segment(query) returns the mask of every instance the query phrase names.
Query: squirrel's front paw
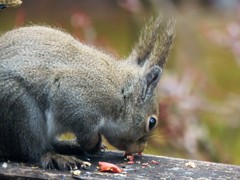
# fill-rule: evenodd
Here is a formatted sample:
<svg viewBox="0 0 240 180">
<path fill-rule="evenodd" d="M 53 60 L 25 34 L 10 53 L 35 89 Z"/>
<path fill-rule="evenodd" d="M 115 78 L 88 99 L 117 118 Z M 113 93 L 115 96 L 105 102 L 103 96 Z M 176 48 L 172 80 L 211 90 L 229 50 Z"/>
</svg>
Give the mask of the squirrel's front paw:
<svg viewBox="0 0 240 180">
<path fill-rule="evenodd" d="M 102 138 L 100 133 L 98 133 L 97 136 L 92 136 L 94 137 L 92 141 L 93 141 L 95 145 L 93 146 L 94 147 L 90 146 L 92 148 L 87 148 L 89 147 L 89 144 L 85 145 L 84 150 L 89 154 L 95 154 L 99 152 L 103 149 L 105 149 L 106 146 L 102 144 Z M 92 142 L 91 144 L 93 144 Z"/>
<path fill-rule="evenodd" d="M 47 153 L 42 156 L 41 159 L 41 166 L 46 169 L 53 169 L 64 170 L 68 170 L 80 168 L 86 168 L 92 165 L 91 164 L 91 163 L 84 161 L 83 161 L 72 156 L 61 155 L 53 152 L 49 153 Z"/>
</svg>

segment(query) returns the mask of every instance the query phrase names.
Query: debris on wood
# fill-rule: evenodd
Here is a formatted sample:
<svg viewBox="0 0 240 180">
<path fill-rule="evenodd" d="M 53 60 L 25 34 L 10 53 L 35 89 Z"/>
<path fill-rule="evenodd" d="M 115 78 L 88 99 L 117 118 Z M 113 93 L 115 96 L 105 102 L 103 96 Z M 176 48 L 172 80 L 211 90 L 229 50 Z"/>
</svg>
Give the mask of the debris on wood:
<svg viewBox="0 0 240 180">
<path fill-rule="evenodd" d="M 134 155 L 128 155 L 127 154 L 126 159 L 130 161 L 134 161 Z"/>
<path fill-rule="evenodd" d="M 7 168 L 7 166 L 8 166 L 6 162 L 5 161 L 2 165 L 3 168 Z"/>
<path fill-rule="evenodd" d="M 81 171 L 79 170 L 71 170 L 70 173 L 75 176 L 79 176 L 81 173 Z"/>
<path fill-rule="evenodd" d="M 159 165 L 159 162 L 158 162 L 154 160 L 153 159 L 150 163 L 152 164 Z"/>
<path fill-rule="evenodd" d="M 186 164 L 185 162 L 185 167 L 190 168 L 196 168 L 196 166 L 194 162 L 187 162 Z"/>
<path fill-rule="evenodd" d="M 142 166 L 148 166 L 148 163 L 142 163 Z"/>
<path fill-rule="evenodd" d="M 128 161 L 127 164 L 134 164 L 136 162 L 132 161 Z"/>
<path fill-rule="evenodd" d="M 103 162 L 99 162 L 100 172 L 110 172 L 117 173 L 121 173 L 123 170 L 116 165 L 111 163 Z"/>
</svg>

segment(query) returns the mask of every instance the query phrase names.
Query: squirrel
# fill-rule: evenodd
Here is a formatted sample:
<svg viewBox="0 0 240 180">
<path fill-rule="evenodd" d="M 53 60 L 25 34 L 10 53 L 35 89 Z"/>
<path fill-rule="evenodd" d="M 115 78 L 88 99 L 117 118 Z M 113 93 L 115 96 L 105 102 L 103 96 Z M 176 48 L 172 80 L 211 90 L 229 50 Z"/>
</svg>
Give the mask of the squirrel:
<svg viewBox="0 0 240 180">
<path fill-rule="evenodd" d="M 162 16 L 151 18 L 141 32 L 139 40 L 128 57 L 123 59 L 118 59 L 93 47 L 85 45 L 67 33 L 55 28 L 35 25 L 18 28 L 5 33 L 0 38 L 0 143 L 0 159 L 21 162 L 35 163 L 43 168 L 63 170 L 90 164 L 76 157 L 80 155 L 98 153 L 102 147 L 102 135 L 113 146 L 129 154 L 136 153 L 143 151 L 149 138 L 158 124 L 158 104 L 159 96 L 157 91 L 160 78 L 174 38 L 174 20 L 163 20 Z M 59 140 L 59 135 L 70 131 L 76 136 L 76 140 L 72 141 Z"/>
</svg>

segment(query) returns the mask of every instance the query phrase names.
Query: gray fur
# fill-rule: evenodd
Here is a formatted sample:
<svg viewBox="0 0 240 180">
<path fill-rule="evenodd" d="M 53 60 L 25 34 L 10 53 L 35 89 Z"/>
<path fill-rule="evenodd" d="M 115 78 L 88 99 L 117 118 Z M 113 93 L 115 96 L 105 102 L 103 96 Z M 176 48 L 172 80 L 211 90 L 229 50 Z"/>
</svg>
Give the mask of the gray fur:
<svg viewBox="0 0 240 180">
<path fill-rule="evenodd" d="M 125 60 L 117 60 L 113 57 L 81 43 L 68 34 L 59 30 L 48 27 L 38 26 L 24 27 L 10 31 L 0 37 L 0 139 L 0 158 L 18 161 L 39 162 L 44 167 L 48 167 L 48 160 L 54 157 L 50 152 L 78 155 L 82 152 L 96 153 L 101 147 L 101 134 L 115 147 L 128 153 L 142 152 L 147 140 L 152 131 L 148 131 L 148 123 L 149 117 L 158 115 L 158 108 L 156 88 L 161 75 L 163 64 L 165 64 L 172 40 L 172 31 L 168 26 L 162 31 L 158 31 L 160 22 L 158 18 L 156 21 L 151 21 L 147 29 L 151 29 L 150 33 L 146 30 L 142 33 L 139 45 L 134 49 L 132 54 Z M 56 137 L 66 132 L 72 132 L 76 135 L 77 143 L 65 143 L 57 141 Z M 140 63 L 136 62 L 136 58 L 146 58 Z M 143 62 L 149 64 L 143 66 Z"/>
</svg>

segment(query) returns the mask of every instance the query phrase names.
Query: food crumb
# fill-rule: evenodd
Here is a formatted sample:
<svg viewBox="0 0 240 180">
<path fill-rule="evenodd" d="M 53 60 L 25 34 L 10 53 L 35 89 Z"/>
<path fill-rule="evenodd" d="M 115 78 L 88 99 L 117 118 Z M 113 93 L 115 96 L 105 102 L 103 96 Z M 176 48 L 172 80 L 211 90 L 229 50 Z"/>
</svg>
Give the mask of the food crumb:
<svg viewBox="0 0 240 180">
<path fill-rule="evenodd" d="M 134 161 L 128 161 L 127 164 L 134 164 Z"/>
<path fill-rule="evenodd" d="M 79 176 L 81 173 L 81 171 L 79 170 L 72 170 L 70 171 L 72 175 Z"/>
<path fill-rule="evenodd" d="M 196 166 L 194 162 L 187 162 L 185 165 L 185 167 L 192 168 L 196 168 Z"/>
<path fill-rule="evenodd" d="M 148 163 L 142 163 L 142 166 L 148 166 Z"/>
<path fill-rule="evenodd" d="M 126 159 L 130 161 L 134 161 L 134 155 L 128 155 L 127 154 Z"/>
<path fill-rule="evenodd" d="M 154 160 L 153 160 L 149 163 L 157 165 L 160 163 L 158 162 Z"/>
<path fill-rule="evenodd" d="M 110 172 L 117 173 L 121 173 L 124 171 L 116 165 L 111 163 L 105 162 L 99 162 L 99 168 L 100 172 Z"/>
<path fill-rule="evenodd" d="M 6 162 L 5 161 L 2 165 L 3 168 L 7 168 L 7 166 L 8 166 Z"/>
</svg>

